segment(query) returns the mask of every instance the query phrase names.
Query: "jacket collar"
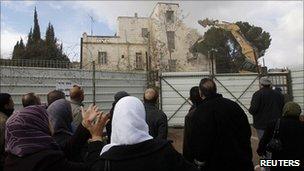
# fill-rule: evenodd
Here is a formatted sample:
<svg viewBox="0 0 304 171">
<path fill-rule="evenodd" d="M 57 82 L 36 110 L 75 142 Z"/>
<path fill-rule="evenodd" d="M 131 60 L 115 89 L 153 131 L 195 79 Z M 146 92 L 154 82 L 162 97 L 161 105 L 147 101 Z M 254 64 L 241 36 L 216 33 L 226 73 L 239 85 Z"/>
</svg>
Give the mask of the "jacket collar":
<svg viewBox="0 0 304 171">
<path fill-rule="evenodd" d="M 222 98 L 223 97 L 222 94 L 219 94 L 217 93 L 204 99 L 202 102 L 210 101 L 210 100 L 218 98 Z"/>
<path fill-rule="evenodd" d="M 144 105 L 147 106 L 152 107 L 156 107 L 156 104 L 154 103 L 149 102 L 145 102 Z"/>
<path fill-rule="evenodd" d="M 81 106 L 85 106 L 84 105 L 82 102 L 77 101 L 71 99 L 70 101 L 73 105 L 74 104 Z"/>
</svg>

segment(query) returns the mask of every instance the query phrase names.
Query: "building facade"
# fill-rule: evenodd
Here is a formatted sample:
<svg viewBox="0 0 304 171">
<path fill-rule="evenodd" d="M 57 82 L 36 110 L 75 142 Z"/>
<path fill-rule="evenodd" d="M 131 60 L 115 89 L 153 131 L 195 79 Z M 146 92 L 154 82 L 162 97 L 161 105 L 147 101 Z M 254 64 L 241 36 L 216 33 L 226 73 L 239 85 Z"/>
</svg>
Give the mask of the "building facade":
<svg viewBox="0 0 304 171">
<path fill-rule="evenodd" d="M 136 14 L 132 17 L 126 17 L 122 16 L 117 18 L 117 33 L 113 36 L 92 36 L 84 33 L 81 39 L 81 62 L 82 68 L 89 68 L 92 61 L 95 61 L 97 71 L 98 70 L 126 71 L 141 70 L 179 71 L 210 71 L 210 61 L 204 56 L 200 54 L 192 54 L 189 49 L 201 36 L 196 30 L 188 27 L 182 22 L 181 11 L 179 8 L 179 4 L 171 3 L 157 3 L 157 4 L 149 17 L 140 17 Z"/>
</svg>

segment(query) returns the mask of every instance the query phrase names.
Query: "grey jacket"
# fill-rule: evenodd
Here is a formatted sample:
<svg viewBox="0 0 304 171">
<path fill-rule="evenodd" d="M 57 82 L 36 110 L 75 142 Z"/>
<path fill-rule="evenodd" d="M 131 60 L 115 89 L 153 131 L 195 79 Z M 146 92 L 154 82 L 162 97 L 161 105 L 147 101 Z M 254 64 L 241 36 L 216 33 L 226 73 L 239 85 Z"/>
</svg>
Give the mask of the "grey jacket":
<svg viewBox="0 0 304 171">
<path fill-rule="evenodd" d="M 73 121 L 72 122 L 73 126 L 78 127 L 81 122 L 82 122 L 82 118 L 81 107 L 84 106 L 83 103 L 72 100 L 69 102 L 71 102 L 71 106 L 72 110 Z"/>
</svg>

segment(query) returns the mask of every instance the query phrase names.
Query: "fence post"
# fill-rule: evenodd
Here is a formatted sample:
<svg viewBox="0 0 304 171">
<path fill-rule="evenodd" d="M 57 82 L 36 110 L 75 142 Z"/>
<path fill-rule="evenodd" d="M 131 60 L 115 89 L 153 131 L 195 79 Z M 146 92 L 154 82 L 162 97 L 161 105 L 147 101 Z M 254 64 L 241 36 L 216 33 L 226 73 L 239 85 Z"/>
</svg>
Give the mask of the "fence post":
<svg viewBox="0 0 304 171">
<path fill-rule="evenodd" d="M 286 76 L 287 81 L 286 79 L 287 83 L 287 93 L 289 97 L 288 97 L 290 101 L 293 101 L 293 96 L 292 85 L 292 81 L 291 72 L 288 68 L 288 72 Z"/>
<path fill-rule="evenodd" d="M 95 82 L 95 61 L 92 61 L 92 84 L 93 88 L 92 86 L 93 100 L 93 104 L 95 105 L 96 104 L 95 93 L 96 95 Z"/>
</svg>

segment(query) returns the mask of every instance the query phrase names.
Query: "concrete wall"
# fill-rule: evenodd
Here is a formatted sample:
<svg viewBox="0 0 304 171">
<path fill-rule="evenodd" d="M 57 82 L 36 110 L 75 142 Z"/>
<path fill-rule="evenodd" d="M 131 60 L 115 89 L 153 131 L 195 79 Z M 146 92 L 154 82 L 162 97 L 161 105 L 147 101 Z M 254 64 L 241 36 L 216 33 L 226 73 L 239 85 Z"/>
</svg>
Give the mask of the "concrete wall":
<svg viewBox="0 0 304 171">
<path fill-rule="evenodd" d="M 46 97 L 47 93 L 55 89 L 58 82 L 70 82 L 73 84 L 78 84 L 82 86 L 85 92 L 85 98 L 84 102 L 86 106 L 91 103 L 93 98 L 92 94 L 92 72 L 87 70 L 65 69 L 32 68 L 10 67 L 6 67 L 0 66 L 1 75 L 0 80 L 0 92 L 6 92 L 11 94 L 15 103 L 17 110 L 22 106 L 21 101 L 21 96 L 26 93 L 31 92 L 37 93 L 40 97 L 42 102 L 46 102 Z M 96 71 L 96 101 L 98 106 L 106 112 L 110 110 L 114 97 L 113 99 L 115 93 L 122 90 L 126 91 L 132 95 L 142 99 L 143 93 L 146 86 L 146 74 L 142 72 L 127 73 L 117 72 L 100 72 Z"/>
</svg>

